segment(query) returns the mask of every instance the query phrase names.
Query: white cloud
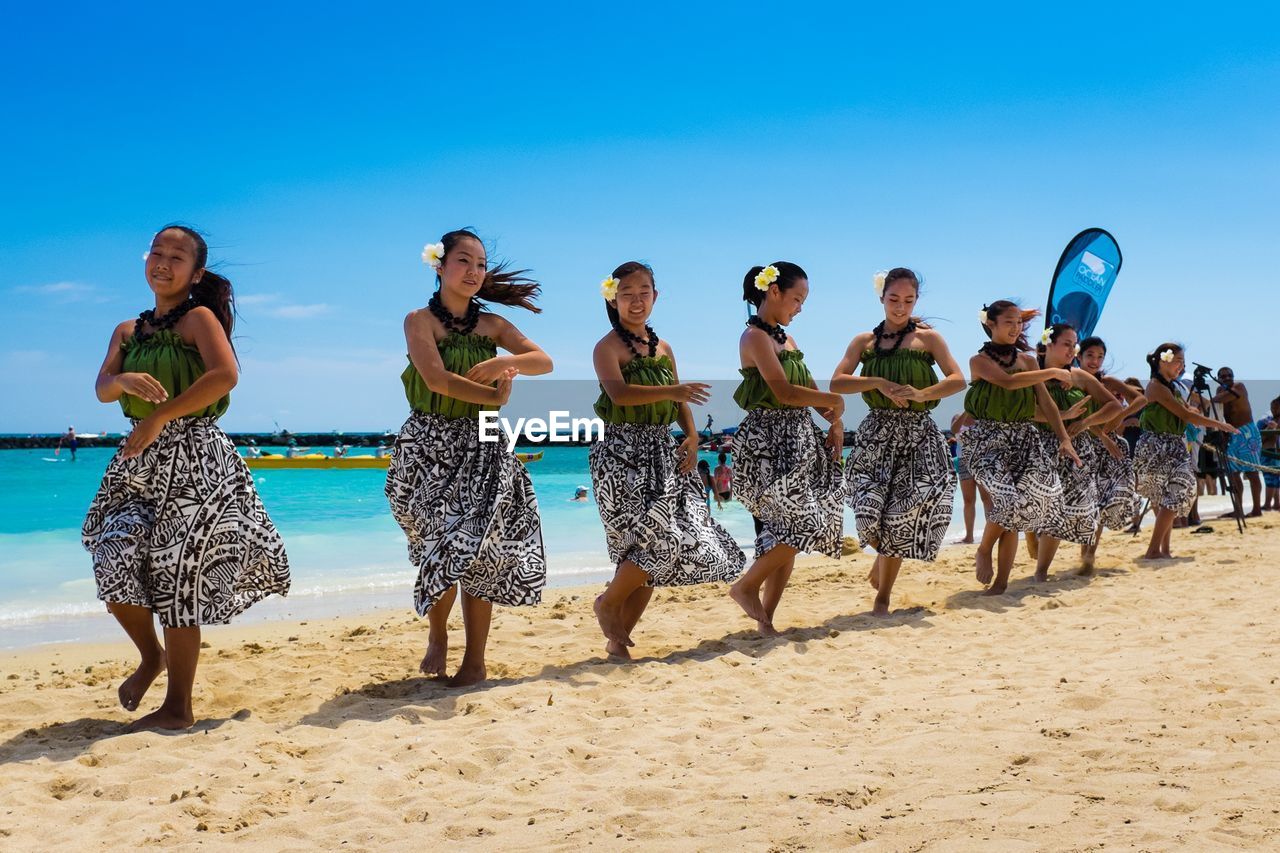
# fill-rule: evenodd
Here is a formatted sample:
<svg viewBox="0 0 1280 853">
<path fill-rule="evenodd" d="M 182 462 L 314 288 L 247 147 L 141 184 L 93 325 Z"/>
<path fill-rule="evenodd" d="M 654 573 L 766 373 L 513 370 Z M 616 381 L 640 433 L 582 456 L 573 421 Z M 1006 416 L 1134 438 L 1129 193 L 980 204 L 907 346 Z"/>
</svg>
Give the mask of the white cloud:
<svg viewBox="0 0 1280 853">
<path fill-rule="evenodd" d="M 63 281 L 36 285 L 21 285 L 11 288 L 12 293 L 26 294 L 62 302 L 84 301 L 103 302 L 110 301 L 111 297 L 94 285 L 79 282 Z"/>
<path fill-rule="evenodd" d="M 308 319 L 328 313 L 330 307 L 327 303 L 304 304 L 283 301 L 279 294 L 270 293 L 237 295 L 236 300 L 237 307 L 257 307 L 261 309 L 250 313 L 256 313 L 262 316 L 286 319 Z"/>
</svg>

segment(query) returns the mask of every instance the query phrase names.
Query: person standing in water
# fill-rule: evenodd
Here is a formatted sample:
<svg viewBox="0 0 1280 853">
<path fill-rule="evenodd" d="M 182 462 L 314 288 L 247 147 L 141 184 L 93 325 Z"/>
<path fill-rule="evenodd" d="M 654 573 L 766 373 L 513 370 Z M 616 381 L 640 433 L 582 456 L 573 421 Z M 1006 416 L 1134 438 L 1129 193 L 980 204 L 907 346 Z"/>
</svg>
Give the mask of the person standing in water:
<svg viewBox="0 0 1280 853">
<path fill-rule="evenodd" d="M 734 439 L 737 499 L 753 516 L 756 531 L 754 563 L 730 590 L 730 596 L 756 624 L 764 637 L 779 634 L 772 621 L 799 552 L 815 552 L 839 558 L 841 549 L 843 483 L 838 462 L 842 449 L 844 400 L 839 394 L 818 390 L 800 350 L 786 329 L 801 311 L 810 289 L 806 272 L 794 263 L 779 261 L 764 267 L 752 267 L 744 277 L 742 299 L 755 309 L 739 342 L 742 381 L 733 397 L 747 413 Z M 810 406 L 831 424 L 825 436 L 812 420 Z"/>
<path fill-rule="evenodd" d="M 284 542 L 265 511 L 247 466 L 217 422 L 230 406 L 230 392 L 238 382 L 238 366 L 231 340 L 235 305 L 230 281 L 207 269 L 208 247 L 202 235 L 187 226 L 170 225 L 155 234 L 143 269 L 155 306 L 116 326 L 95 386 L 100 402 L 118 402 L 133 428 L 109 464 L 82 526 L 83 545 L 92 555 L 97 594 L 138 649 L 141 663 L 117 690 L 124 709 L 135 711 L 152 682 L 162 671 L 168 674 L 166 696 L 160 708 L 134 722 L 129 729 L 187 729 L 195 723 L 192 694 L 204 625 L 224 624 L 267 595 L 287 593 L 291 582 Z M 163 646 L 154 629 L 157 616 L 163 629 Z"/>
<path fill-rule="evenodd" d="M 649 603 L 654 587 L 730 581 L 741 574 L 746 557 L 727 531 L 712 520 L 696 466 L 699 442 L 691 407 L 709 400 L 709 385 L 680 382 L 673 349 L 647 324 L 658 296 L 652 268 L 635 260 L 619 265 L 601 285 L 611 329 L 595 346 L 593 360 L 602 391 L 594 410 L 606 424 L 603 438 L 591 447 L 589 462 L 594 492 L 615 574 L 605 592 L 596 599 L 594 609 L 610 656 L 628 659 L 632 632 Z M 685 436 L 678 445 L 669 428 L 676 421 Z"/>
<path fill-rule="evenodd" d="M 830 382 L 834 393 L 861 393 L 871 411 L 856 430 L 844 473 L 845 501 L 855 513 L 858 540 L 878 552 L 868 580 L 876 591 L 873 615 L 888 617 L 891 592 L 904 559 L 934 562 L 951 519 L 956 478 L 946 441 L 929 413 L 941 399 L 965 389 L 965 378 L 941 335 L 913 313 L 918 303 L 920 282 L 916 274 L 908 268 L 895 268 L 875 276 L 874 283 L 885 317 L 873 330 L 855 335 Z M 942 379 L 935 373 L 934 364 L 941 368 Z"/>
<path fill-rule="evenodd" d="M 501 441 L 480 441 L 479 411 L 495 410 L 507 402 L 514 376 L 547 374 L 553 369 L 552 359 L 507 319 L 484 310 L 480 300 L 540 311 L 533 303 L 541 287 L 520 272 L 489 266 L 484 245 L 473 231 L 456 229 L 424 249 L 423 260 L 435 269 L 437 288 L 425 307 L 408 313 L 404 326 L 410 361 L 401 377 L 412 412 L 396 439 L 384 489 L 394 517 L 407 536 L 410 560 L 418 571 L 414 594 L 415 611 L 429 620 L 428 645 L 419 670 L 438 678 L 446 675 L 449 615 L 460 587 L 466 644 L 461 664 L 447 684 L 455 687 L 473 685 L 487 678 L 485 658 L 493 605 L 522 606 L 539 604 L 547 575 L 538 503 L 526 468 Z"/>
</svg>

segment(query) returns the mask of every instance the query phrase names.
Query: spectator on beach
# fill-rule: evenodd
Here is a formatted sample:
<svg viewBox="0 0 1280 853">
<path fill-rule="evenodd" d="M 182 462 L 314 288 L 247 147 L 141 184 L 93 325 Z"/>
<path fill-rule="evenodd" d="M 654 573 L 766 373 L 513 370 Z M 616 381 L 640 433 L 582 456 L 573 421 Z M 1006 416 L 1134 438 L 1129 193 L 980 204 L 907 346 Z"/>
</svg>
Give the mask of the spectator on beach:
<svg viewBox="0 0 1280 853">
<path fill-rule="evenodd" d="M 1274 432 L 1280 429 L 1280 396 L 1270 402 L 1270 415 L 1258 421 L 1259 430 L 1272 432 L 1262 436 L 1262 463 L 1265 468 L 1280 469 L 1280 433 Z M 1266 490 L 1266 499 L 1263 510 L 1280 510 L 1280 472 L 1269 470 L 1263 470 L 1263 477 Z"/>
<path fill-rule="evenodd" d="M 733 469 L 728 462 L 728 458 L 726 452 L 719 452 L 718 457 L 718 465 L 712 474 L 712 487 L 717 506 L 722 509 L 724 501 L 732 500 Z"/>
<path fill-rule="evenodd" d="M 1252 508 L 1247 517 L 1258 517 L 1262 515 L 1262 481 L 1258 469 L 1261 463 L 1262 438 L 1258 426 L 1254 420 L 1247 389 L 1243 383 L 1235 381 L 1232 369 L 1224 366 L 1218 370 L 1217 378 L 1220 388 L 1212 399 L 1223 406 L 1223 420 L 1235 427 L 1238 431 L 1230 437 L 1222 464 L 1229 477 L 1234 493 L 1240 497 L 1243 512 L 1243 480 L 1248 479 L 1252 498 Z M 1227 513 L 1222 517 L 1229 517 L 1233 513 Z"/>
</svg>

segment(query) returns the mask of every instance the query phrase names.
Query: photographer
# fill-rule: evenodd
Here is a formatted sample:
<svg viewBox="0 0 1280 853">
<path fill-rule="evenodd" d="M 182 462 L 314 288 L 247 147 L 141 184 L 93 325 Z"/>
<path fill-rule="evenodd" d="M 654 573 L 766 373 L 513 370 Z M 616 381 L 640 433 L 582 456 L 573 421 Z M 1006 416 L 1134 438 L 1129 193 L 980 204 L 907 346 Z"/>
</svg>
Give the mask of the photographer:
<svg viewBox="0 0 1280 853">
<path fill-rule="evenodd" d="M 1243 383 L 1235 382 L 1232 369 L 1224 366 L 1218 370 L 1216 380 L 1220 386 L 1212 401 L 1223 406 L 1223 419 L 1238 430 L 1227 443 L 1225 456 L 1222 460 L 1236 494 L 1242 495 L 1242 474 L 1248 479 L 1254 507 L 1247 517 L 1260 517 L 1262 513 L 1262 483 L 1258 467 L 1261 463 L 1261 432 L 1254 421 L 1247 390 Z M 1227 513 L 1222 517 L 1231 517 L 1234 513 Z"/>
</svg>

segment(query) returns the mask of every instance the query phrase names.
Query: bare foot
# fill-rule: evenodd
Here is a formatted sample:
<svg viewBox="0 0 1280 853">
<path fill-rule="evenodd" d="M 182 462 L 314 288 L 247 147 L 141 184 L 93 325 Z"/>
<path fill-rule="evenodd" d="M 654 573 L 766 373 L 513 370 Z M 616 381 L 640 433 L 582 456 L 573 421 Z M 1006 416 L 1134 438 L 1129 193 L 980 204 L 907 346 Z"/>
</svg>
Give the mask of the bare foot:
<svg viewBox="0 0 1280 853">
<path fill-rule="evenodd" d="M 997 596 L 1002 595 L 1007 591 L 1007 584 L 994 584 L 984 591 L 983 595 L 988 596 Z"/>
<path fill-rule="evenodd" d="M 594 600 L 593 609 L 603 634 L 608 641 L 625 646 L 635 646 L 633 642 L 622 628 L 620 624 L 620 615 L 605 606 L 603 593 Z"/>
<path fill-rule="evenodd" d="M 420 670 L 423 674 L 436 678 L 446 677 L 447 639 L 441 642 L 429 641 L 425 654 L 420 664 Z"/>
<path fill-rule="evenodd" d="M 1154 552 L 1148 551 L 1136 559 L 1143 561 L 1150 561 L 1164 559 L 1163 555 L 1158 552 Z"/>
<path fill-rule="evenodd" d="M 772 637 L 781 636 L 781 632 L 774 627 L 771 621 L 765 620 L 757 620 L 757 628 L 762 637 Z"/>
<path fill-rule="evenodd" d="M 142 660 L 135 672 L 123 681 L 118 689 L 118 696 L 121 706 L 128 711 L 135 711 L 147 691 L 158 675 L 166 669 L 166 660 L 162 650 L 158 657 Z"/>
<path fill-rule="evenodd" d="M 1261 509 L 1256 509 L 1249 513 L 1244 517 L 1249 518 L 1257 518 L 1262 516 L 1263 512 Z"/>
<path fill-rule="evenodd" d="M 974 537 L 971 535 L 966 536 L 966 537 L 956 540 L 956 544 L 973 544 L 975 541 Z"/>
<path fill-rule="evenodd" d="M 195 722 L 192 712 L 188 709 L 184 712 L 175 712 L 163 707 L 142 717 L 132 723 L 126 728 L 126 732 L 130 733 L 148 730 L 182 730 L 190 728 Z"/>
<path fill-rule="evenodd" d="M 883 603 L 876 601 L 871 612 L 872 616 L 880 618 L 889 618 L 891 614 L 890 608 L 888 603 Z"/>
<path fill-rule="evenodd" d="M 487 676 L 486 668 L 482 665 L 463 665 L 447 683 L 448 687 L 464 687 L 477 684 L 485 680 Z"/>
<path fill-rule="evenodd" d="M 742 608 L 746 615 L 760 623 L 772 626 L 771 622 L 760 600 L 758 591 L 750 592 L 741 587 L 741 581 L 730 586 L 729 596 Z"/>
<path fill-rule="evenodd" d="M 879 583 L 877 567 L 873 564 L 868 573 L 867 580 L 872 588 L 878 590 L 878 583 Z"/>
<path fill-rule="evenodd" d="M 628 648 L 624 645 L 611 640 L 606 644 L 606 652 L 609 657 L 630 660 L 632 660 Z"/>
<path fill-rule="evenodd" d="M 1039 569 L 1038 567 L 1034 574 L 1034 581 L 1039 582 L 1047 582 L 1048 578 L 1048 569 Z"/>
<path fill-rule="evenodd" d="M 1093 561 L 1087 561 L 1077 570 L 1076 575 L 1080 577 L 1089 577 L 1094 575 L 1094 568 Z"/>
<path fill-rule="evenodd" d="M 976 569 L 975 574 L 979 583 L 986 584 L 990 583 L 994 577 L 994 571 L 991 553 L 984 553 L 980 548 L 975 554 L 975 565 Z"/>
</svg>

